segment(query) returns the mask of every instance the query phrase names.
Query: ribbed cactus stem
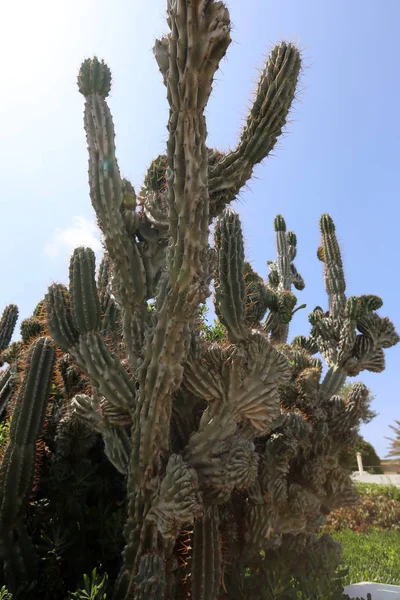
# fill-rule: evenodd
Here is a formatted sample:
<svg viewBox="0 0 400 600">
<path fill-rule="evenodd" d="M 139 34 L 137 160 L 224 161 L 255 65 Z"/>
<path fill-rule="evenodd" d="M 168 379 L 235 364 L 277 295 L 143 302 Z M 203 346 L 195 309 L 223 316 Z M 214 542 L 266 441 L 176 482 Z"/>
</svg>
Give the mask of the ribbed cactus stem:
<svg viewBox="0 0 400 600">
<path fill-rule="evenodd" d="M 221 321 L 227 329 L 229 339 L 234 342 L 245 338 L 249 331 L 245 325 L 246 311 L 246 291 L 244 275 L 244 250 L 242 230 L 239 216 L 229 207 L 217 220 L 215 231 L 215 243 L 218 254 L 218 261 L 217 276 L 215 282 L 215 293 L 216 309 Z"/>
<path fill-rule="evenodd" d="M 21 584 L 29 581 L 27 574 L 31 575 L 32 565 L 22 565 L 20 559 L 16 565 L 14 561 L 24 553 L 22 548 L 20 553 L 18 549 L 18 529 L 23 510 L 29 499 L 31 493 L 34 477 L 36 458 L 36 442 L 44 423 L 55 361 L 55 348 L 49 338 L 42 337 L 33 342 L 26 358 L 23 380 L 17 398 L 10 429 L 10 440 L 5 452 L 0 471 L 0 551 L 4 561 L 5 571 L 11 582 L 16 580 Z M 22 569 L 16 578 L 15 568 Z M 10 542 L 11 536 L 15 528 L 14 541 Z"/>
<path fill-rule="evenodd" d="M 344 310 L 346 300 L 345 293 L 346 287 L 340 250 L 335 233 L 335 226 L 332 219 L 329 214 L 323 214 L 320 220 L 321 240 L 323 251 L 323 260 L 325 267 L 325 284 L 329 299 L 329 305 L 330 311 L 334 317 Z"/>
<path fill-rule="evenodd" d="M 163 600 L 164 596 L 166 583 L 165 578 L 165 564 L 163 558 L 156 554 L 144 554 L 140 560 L 139 571 L 137 577 L 134 600 Z"/>
<path fill-rule="evenodd" d="M 10 399 L 17 380 L 16 371 L 14 367 L 9 366 L 6 370 L 0 373 L 0 420 L 2 420 L 7 407 L 7 405 Z"/>
<path fill-rule="evenodd" d="M 286 123 L 287 116 L 294 98 L 301 65 L 301 61 L 299 51 L 295 45 L 284 41 L 274 47 L 268 58 L 257 85 L 255 100 L 249 114 L 238 146 L 234 151 L 222 156 L 210 169 L 210 195 L 212 199 L 212 215 L 218 214 L 223 210 L 224 204 L 231 202 L 241 188 L 251 176 L 254 166 L 268 156 L 274 147 Z"/>
<path fill-rule="evenodd" d="M 46 302 L 47 324 L 51 334 L 56 344 L 66 351 L 77 343 L 78 339 L 78 333 L 73 323 L 71 314 L 70 299 L 67 288 L 61 284 L 52 284 L 49 288 L 46 297 Z"/>
<path fill-rule="evenodd" d="M 193 535 L 193 555 L 191 567 L 191 587 L 193 600 L 217 600 L 221 586 L 221 571 L 222 563 L 218 508 L 216 505 L 208 508 L 204 517 L 195 524 Z"/>
<path fill-rule="evenodd" d="M 16 323 L 18 319 L 18 307 L 13 304 L 9 304 L 4 310 L 2 316 L 0 320 L 0 353 L 9 345 Z"/>
<path fill-rule="evenodd" d="M 291 285 L 289 247 L 287 240 L 286 229 L 286 223 L 281 215 L 277 215 L 275 218 L 274 224 L 276 235 L 277 259 L 278 272 L 280 277 L 280 290 L 290 290 Z"/>
<path fill-rule="evenodd" d="M 53 284 L 49 289 L 46 299 L 47 320 L 49 329 L 54 340 L 64 350 L 70 353 L 82 369 L 91 379 L 96 388 L 115 406 L 125 409 L 131 409 L 136 392 L 135 387 L 124 367 L 110 352 L 100 332 L 96 329 L 100 323 L 100 311 L 99 302 L 95 280 L 95 267 L 93 250 L 80 248 L 73 255 L 70 266 L 70 291 L 60 284 Z"/>
<path fill-rule="evenodd" d="M 111 71 L 102 59 L 100 62 L 96 56 L 95 58 L 85 60 L 82 64 L 78 77 L 78 88 L 81 93 L 86 96 L 95 93 L 99 94 L 101 97 L 106 98 L 111 90 Z"/>
<path fill-rule="evenodd" d="M 136 244 L 128 238 L 122 215 L 120 210 L 123 199 L 122 181 L 116 157 L 114 140 L 115 136 L 112 118 L 110 111 L 103 94 L 98 91 L 97 86 L 90 86 L 91 79 L 84 88 L 79 89 L 86 97 L 85 110 L 85 125 L 89 154 L 89 179 L 91 200 L 104 236 L 106 246 L 114 264 L 115 270 L 118 275 L 118 292 L 124 307 L 134 311 L 135 304 L 142 302 L 146 293 L 146 283 L 145 274 L 141 258 Z M 80 70 L 85 72 L 85 62 Z"/>
<path fill-rule="evenodd" d="M 95 256 L 92 249 L 80 247 L 74 250 L 70 263 L 71 314 L 76 329 L 80 332 L 87 332 L 97 330 L 100 324 L 100 305 L 96 287 L 95 276 Z"/>
<path fill-rule="evenodd" d="M 321 385 L 321 391 L 327 399 L 328 398 L 336 394 L 343 386 L 346 380 L 347 375 L 346 372 L 339 368 L 331 367 L 326 374 L 324 379 Z"/>
</svg>

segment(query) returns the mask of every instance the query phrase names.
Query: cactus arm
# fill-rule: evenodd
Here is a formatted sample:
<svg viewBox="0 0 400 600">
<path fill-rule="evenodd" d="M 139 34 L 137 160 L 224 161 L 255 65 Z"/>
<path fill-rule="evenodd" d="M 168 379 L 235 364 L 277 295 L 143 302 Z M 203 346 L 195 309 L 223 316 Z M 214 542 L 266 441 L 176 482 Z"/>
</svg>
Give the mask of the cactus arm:
<svg viewBox="0 0 400 600">
<path fill-rule="evenodd" d="M 227 329 L 229 341 L 235 342 L 245 339 L 250 330 L 245 326 L 246 311 L 246 292 L 244 274 L 244 252 L 242 231 L 239 216 L 231 209 L 227 209 L 217 221 L 215 231 L 215 245 L 218 252 L 218 266 L 215 281 L 215 303 L 217 314 Z"/>
<path fill-rule="evenodd" d="M 11 304 L 4 309 L 2 316 L 0 320 L 0 353 L 9 345 L 16 323 L 18 319 L 18 306 Z"/>
<path fill-rule="evenodd" d="M 5 412 L 8 403 L 11 397 L 17 381 L 17 375 L 16 370 L 13 366 L 9 366 L 7 369 L 0 373 L 0 420 L 3 420 L 3 416 Z"/>
<path fill-rule="evenodd" d="M 222 577 L 222 564 L 221 545 L 219 529 L 219 522 L 218 507 L 213 506 L 208 509 L 203 519 L 197 521 L 194 528 L 193 549 L 193 554 L 191 572 L 191 580 L 192 596 L 193 600 L 217 600 L 221 585 Z"/>
<path fill-rule="evenodd" d="M 90 427 L 101 434 L 104 442 L 104 450 L 107 457 L 119 472 L 123 474 L 127 474 L 128 470 L 130 451 L 130 440 L 126 430 L 122 427 L 116 427 L 108 423 L 102 416 L 98 410 L 98 406 L 93 398 L 83 394 L 79 394 L 71 400 L 71 408 L 78 418 Z"/>
<path fill-rule="evenodd" d="M 284 218 L 280 215 L 276 215 L 274 222 L 274 227 L 276 235 L 277 261 L 268 261 L 270 269 L 268 290 L 270 295 L 269 302 L 270 311 L 264 325 L 264 330 L 270 334 L 271 340 L 275 343 L 285 343 L 288 337 L 290 321 L 297 310 L 304 307 L 303 305 L 295 310 L 297 298 L 291 291 L 292 284 L 298 290 L 304 289 L 304 282 L 293 263 L 297 253 L 297 240 L 296 235 L 292 232 L 286 233 L 286 224 Z"/>
<path fill-rule="evenodd" d="M 105 343 L 103 337 L 98 330 L 100 323 L 100 308 L 95 279 L 94 253 L 91 249 L 78 248 L 72 256 L 70 270 L 70 293 L 60 284 L 53 284 L 49 289 L 46 299 L 46 305 L 48 326 L 54 340 L 63 349 L 70 353 L 98 390 L 103 395 L 115 406 L 125 409 L 132 409 L 135 387 L 128 374 L 120 362 L 112 356 Z"/>
<path fill-rule="evenodd" d="M 131 369 L 135 370 L 140 360 L 139 352 L 143 334 L 141 323 L 146 312 L 147 283 L 145 270 L 135 236 L 129 235 L 124 217 L 126 206 L 124 202 L 126 195 L 126 186 L 121 178 L 115 152 L 115 133 L 111 114 L 105 99 L 110 89 L 111 73 L 106 65 L 95 58 L 83 62 L 78 80 L 79 88 L 85 99 L 85 126 L 89 155 L 89 180 L 91 201 L 104 236 L 104 241 L 114 267 L 115 290 L 122 308 L 123 330 Z M 102 78 L 108 83 L 103 87 L 98 85 L 96 72 L 102 72 Z"/>
<path fill-rule="evenodd" d="M 346 287 L 342 261 L 339 245 L 335 233 L 335 226 L 332 219 L 329 214 L 323 214 L 320 219 L 321 241 L 322 253 L 319 253 L 319 257 L 324 263 L 325 270 L 324 274 L 325 278 L 325 285 L 329 300 L 329 310 L 334 320 L 345 308 L 346 300 L 345 291 Z"/>
<path fill-rule="evenodd" d="M 226 204 L 234 200 L 239 191 L 251 177 L 254 166 L 268 156 L 274 147 L 286 123 L 287 116 L 294 98 L 301 65 L 299 50 L 291 43 L 282 42 L 275 46 L 268 58 L 257 85 L 256 96 L 243 130 L 239 144 L 234 151 L 217 158 L 210 167 L 209 179 L 210 183 L 211 213 L 214 216 L 220 213 Z"/>
<path fill-rule="evenodd" d="M 132 307 L 143 300 L 145 293 L 145 274 L 138 249 L 132 241 L 128 241 L 128 237 L 122 215 L 120 210 L 123 199 L 122 181 L 116 157 L 114 140 L 115 136 L 111 114 L 105 99 L 108 94 L 109 86 L 105 89 L 96 88 L 94 77 L 88 77 L 86 87 L 80 86 L 80 91 L 85 97 L 85 125 L 89 155 L 89 179 L 91 200 L 104 236 L 105 243 L 119 278 L 118 287 L 118 292 L 124 307 Z M 81 80 L 85 71 L 102 70 L 111 81 L 111 75 L 107 66 L 94 58 L 83 63 L 79 77 Z"/>
<path fill-rule="evenodd" d="M 13 587 L 10 591 L 15 592 L 15 582 L 18 586 L 30 581 L 35 556 L 27 556 L 27 552 L 19 545 L 19 538 L 26 536 L 25 530 L 18 531 L 23 510 L 29 499 L 33 485 L 36 457 L 36 443 L 44 423 L 55 361 L 55 349 L 50 339 L 42 337 L 33 342 L 26 357 L 23 380 L 17 398 L 10 429 L 10 439 L 0 469 L 0 552 L 4 561 L 5 573 Z M 26 565 L 25 559 L 31 563 Z"/>
</svg>

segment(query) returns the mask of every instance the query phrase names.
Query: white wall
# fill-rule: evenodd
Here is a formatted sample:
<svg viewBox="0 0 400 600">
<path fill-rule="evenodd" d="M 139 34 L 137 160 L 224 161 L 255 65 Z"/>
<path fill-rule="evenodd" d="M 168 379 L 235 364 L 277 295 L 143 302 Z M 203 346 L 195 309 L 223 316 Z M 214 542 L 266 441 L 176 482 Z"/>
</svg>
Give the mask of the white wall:
<svg viewBox="0 0 400 600">
<path fill-rule="evenodd" d="M 382 474 L 384 475 L 370 474 L 363 472 L 361 475 L 358 471 L 352 474 L 352 480 L 363 483 L 372 483 L 379 484 L 394 485 L 400 488 L 400 474 Z"/>
</svg>

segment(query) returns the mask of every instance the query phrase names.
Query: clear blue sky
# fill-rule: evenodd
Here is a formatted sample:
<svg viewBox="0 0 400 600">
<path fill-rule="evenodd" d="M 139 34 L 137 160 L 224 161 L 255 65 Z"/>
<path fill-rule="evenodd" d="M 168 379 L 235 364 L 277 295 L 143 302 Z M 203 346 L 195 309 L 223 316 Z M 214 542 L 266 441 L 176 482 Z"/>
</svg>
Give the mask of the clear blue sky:
<svg viewBox="0 0 400 600">
<path fill-rule="evenodd" d="M 326 305 L 321 265 L 315 256 L 319 241 L 318 220 L 320 213 L 330 211 L 336 222 L 344 259 L 349 294 L 376 293 L 384 298 L 382 314 L 389 315 L 400 329 L 398 256 L 400 211 L 399 204 L 400 83 L 398 57 L 399 0 L 281 0 L 232 0 L 228 3 L 234 28 L 228 58 L 223 61 L 208 109 L 209 145 L 224 149 L 235 145 L 262 62 L 272 44 L 283 37 L 298 41 L 303 50 L 304 66 L 302 89 L 287 131 L 272 157 L 256 170 L 256 178 L 235 205 L 242 216 L 249 260 L 265 278 L 267 260 L 275 257 L 272 218 L 280 211 L 299 238 L 297 265 L 308 286 L 298 297 L 309 309 L 297 314 L 291 334 L 308 333 L 307 313 L 317 304 Z M 88 194 L 86 141 L 83 129 L 83 100 L 74 82 L 82 58 L 96 54 L 107 61 L 115 77 L 110 102 L 116 126 L 118 156 L 123 175 L 139 187 L 149 161 L 164 149 L 168 109 L 164 89 L 152 52 L 154 39 L 167 31 L 164 16 L 165 0 L 137 1 L 71 0 L 64 2 L 18 0 L 3 7 L 0 46 L 2 65 L 0 176 L 2 279 L 0 309 L 10 301 L 19 304 L 21 318 L 27 318 L 52 281 L 66 281 L 69 256 L 75 244 L 90 244 L 98 251 L 99 239 Z M 381 415 L 362 431 L 382 456 L 387 450 L 388 425 L 400 416 L 400 346 L 387 351 L 387 370 L 379 375 L 364 373 L 362 379 L 376 395 L 374 407 Z"/>
</svg>

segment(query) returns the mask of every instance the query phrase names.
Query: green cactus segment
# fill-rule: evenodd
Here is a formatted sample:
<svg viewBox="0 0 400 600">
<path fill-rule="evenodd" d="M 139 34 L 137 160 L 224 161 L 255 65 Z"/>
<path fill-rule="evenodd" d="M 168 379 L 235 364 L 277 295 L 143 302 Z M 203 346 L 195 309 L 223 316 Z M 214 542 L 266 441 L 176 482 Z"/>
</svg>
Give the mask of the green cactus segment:
<svg viewBox="0 0 400 600">
<path fill-rule="evenodd" d="M 22 340 L 17 342 L 13 342 L 1 353 L 0 358 L 0 366 L 3 366 L 5 362 L 10 365 L 17 362 L 22 354 L 23 348 L 23 344 Z"/>
<path fill-rule="evenodd" d="M 335 232 L 335 226 L 332 219 L 329 214 L 323 214 L 320 220 L 321 240 L 323 251 L 323 260 L 325 267 L 325 284 L 329 299 L 330 311 L 334 317 L 341 310 L 343 310 L 345 302 L 345 293 L 346 287 L 342 261 L 339 246 Z"/>
<path fill-rule="evenodd" d="M 95 431 L 99 432 L 103 438 L 105 455 L 120 473 L 127 474 L 131 447 L 129 435 L 123 427 L 115 427 L 107 422 L 107 418 L 103 418 L 98 406 L 94 399 L 84 394 L 77 394 L 71 402 L 71 409 L 78 419 L 86 424 Z"/>
<path fill-rule="evenodd" d="M 369 395 L 368 389 L 363 383 L 355 383 L 345 402 L 340 398 L 333 396 L 330 401 L 331 405 L 335 404 L 335 410 L 329 423 L 329 427 L 333 435 L 338 442 L 348 435 L 350 430 L 358 425 L 359 420 L 359 416 L 365 408 Z"/>
<path fill-rule="evenodd" d="M 78 364 L 91 380 L 92 384 L 97 388 L 100 393 L 105 396 L 110 403 L 117 407 L 124 409 L 131 410 L 134 403 L 134 399 L 136 394 L 135 385 L 124 368 L 120 361 L 112 356 L 107 347 L 102 336 L 99 332 L 94 332 L 81 335 L 79 339 L 79 344 L 69 350 Z"/>
<path fill-rule="evenodd" d="M 302 290 L 305 286 L 304 281 L 293 263 L 297 253 L 297 239 L 294 232 L 286 232 L 286 223 L 284 219 L 281 215 L 276 215 L 274 222 L 274 227 L 276 235 L 277 261 L 268 261 L 270 272 L 268 278 L 269 282 L 268 289 L 270 296 L 269 306 L 270 310 L 264 325 L 264 330 L 271 335 L 271 341 L 278 343 L 283 343 L 287 341 L 289 329 L 289 324 L 295 312 L 306 305 L 303 305 L 295 310 L 297 302 L 297 298 L 291 291 L 292 284 L 298 290 Z"/>
<path fill-rule="evenodd" d="M 21 336 L 24 343 L 28 343 L 29 341 L 43 333 L 44 327 L 43 323 L 38 319 L 34 317 L 29 317 L 21 322 L 20 329 Z"/>
<path fill-rule="evenodd" d="M 285 233 L 286 231 L 286 223 L 282 215 L 277 215 L 274 220 L 274 228 L 276 233 L 281 232 Z"/>
<path fill-rule="evenodd" d="M 56 344 L 66 351 L 77 343 L 78 339 L 78 333 L 75 328 L 72 319 L 69 296 L 67 288 L 61 284 L 54 284 L 49 287 L 46 297 L 46 302 L 47 324 L 51 334 Z"/>
<path fill-rule="evenodd" d="M 17 376 L 15 368 L 10 366 L 5 370 L 0 373 L 0 422 L 3 418 L 9 401 L 12 395 L 14 389 L 17 382 Z"/>
<path fill-rule="evenodd" d="M 26 359 L 23 380 L 17 398 L 10 429 L 10 442 L 6 450 L 0 470 L 0 523 L 4 526 L 11 526 L 30 494 L 33 481 L 36 452 L 36 441 L 44 423 L 55 361 L 55 349 L 49 338 L 42 337 L 33 342 Z"/>
<path fill-rule="evenodd" d="M 286 123 L 287 116 L 294 98 L 301 65 L 301 59 L 298 49 L 291 43 L 282 42 L 274 47 L 267 61 L 258 83 L 255 100 L 242 133 L 240 142 L 236 150 L 223 156 L 210 169 L 210 194 L 213 201 L 215 196 L 215 202 L 212 202 L 212 213 L 216 214 L 223 209 L 223 205 L 233 200 L 240 189 L 251 176 L 254 165 L 260 162 L 270 154 Z M 222 203 L 220 196 L 224 193 Z"/>
<path fill-rule="evenodd" d="M 277 260 L 277 264 L 280 281 L 280 288 L 284 290 L 290 290 L 291 284 L 291 275 L 290 266 L 289 249 L 287 241 L 286 228 L 286 223 L 281 215 L 277 215 L 274 222 L 274 226 L 276 234 Z"/>
<path fill-rule="evenodd" d="M 161 484 L 160 493 L 147 516 L 148 519 L 156 523 L 158 530 L 165 540 L 175 542 L 183 526 L 193 524 L 194 520 L 202 515 L 203 509 L 201 496 L 198 490 L 198 479 L 196 471 L 185 463 L 180 455 L 171 455 L 168 462 L 166 470 L 166 474 Z"/>
<path fill-rule="evenodd" d="M 244 251 L 242 230 L 239 216 L 229 207 L 218 219 L 215 230 L 215 243 L 218 254 L 218 275 L 215 281 L 215 296 L 217 313 L 221 321 L 227 329 L 230 341 L 238 341 L 246 337 L 248 330 L 245 324 L 246 312 L 246 290 L 244 274 Z"/>
<path fill-rule="evenodd" d="M 255 327 L 265 315 L 266 310 L 276 303 L 276 296 L 272 291 L 268 290 L 262 278 L 254 271 L 249 263 L 244 261 L 243 274 L 245 283 L 246 295 L 245 320 L 248 327 Z"/>
<path fill-rule="evenodd" d="M 153 191 L 158 192 L 162 190 L 166 187 L 166 176 L 167 160 L 167 156 L 163 154 L 158 156 L 155 160 L 153 160 L 148 170 L 144 180 L 144 185 L 146 189 Z"/>
<path fill-rule="evenodd" d="M 92 59 L 87 59 L 82 63 L 78 78 L 78 87 L 80 92 L 86 97 L 92 94 L 99 94 L 101 97 L 106 98 L 111 90 L 111 71 L 103 60 L 99 61 L 97 57 L 93 57 Z"/>
<path fill-rule="evenodd" d="M 297 237 L 295 233 L 291 231 L 287 233 L 286 238 L 288 246 L 289 254 L 289 258 L 292 263 L 295 258 L 296 258 L 297 252 Z"/>
<path fill-rule="evenodd" d="M 4 561 L 4 567 L 10 588 L 14 592 L 16 587 L 28 582 L 32 574 L 31 556 L 24 558 L 28 553 L 28 542 L 23 540 L 27 537 L 21 522 L 23 511 L 30 497 L 34 478 L 36 458 L 36 443 L 44 423 L 56 356 L 55 349 L 50 339 L 43 337 L 33 341 L 26 358 L 23 381 L 18 394 L 10 429 L 10 440 L 5 452 L 0 470 L 0 553 Z"/>
<path fill-rule="evenodd" d="M 321 386 L 321 390 L 327 398 L 337 393 L 337 391 L 341 389 L 344 384 L 346 380 L 347 376 L 346 372 L 342 369 L 331 367 L 326 374 L 326 375 Z"/>
<path fill-rule="evenodd" d="M 217 600 L 221 585 L 222 560 L 221 543 L 219 528 L 219 522 L 218 507 L 214 506 L 208 508 L 206 513 L 202 519 L 196 522 L 193 534 L 193 554 L 191 568 L 191 588 L 193 600 Z"/>
<path fill-rule="evenodd" d="M 115 152 L 115 136 L 114 127 L 110 111 L 105 100 L 105 95 L 93 89 L 91 95 L 86 96 L 85 111 L 85 126 L 89 155 L 89 179 L 91 200 L 104 236 L 105 245 L 113 262 L 116 285 L 119 297 L 124 307 L 128 312 L 130 317 L 135 311 L 136 305 L 144 301 L 146 293 L 146 276 L 139 250 L 134 238 L 129 238 L 122 212 L 124 199 L 124 187 L 120 174 Z"/>
<path fill-rule="evenodd" d="M 48 326 L 54 340 L 62 349 L 70 353 L 82 369 L 90 378 L 94 386 L 114 405 L 125 409 L 131 407 L 135 393 L 135 388 L 122 364 L 112 356 L 107 347 L 102 336 L 98 331 L 78 332 L 75 328 L 71 314 L 68 290 L 60 284 L 53 284 L 49 289 L 46 299 Z M 96 290 L 93 278 L 92 282 L 87 282 L 85 289 L 90 290 L 91 300 L 95 307 L 93 313 L 98 323 L 99 315 L 95 297 Z M 83 315 L 79 302 L 84 302 L 85 295 L 75 293 L 75 315 Z M 83 316 L 81 321 L 75 317 L 76 323 L 84 327 L 88 321 Z M 81 292 L 85 288 L 78 285 L 78 291 Z M 74 277 L 72 277 L 71 286 L 75 285 Z M 94 324 L 94 318 L 89 324 Z M 72 263 L 71 270 L 74 268 Z"/>
<path fill-rule="evenodd" d="M 379 297 L 375 295 L 363 295 L 359 297 L 359 302 L 361 306 L 360 312 L 367 313 L 375 311 L 381 308 L 383 304 L 383 300 Z"/>
<path fill-rule="evenodd" d="M 9 345 L 16 323 L 18 319 L 18 306 L 11 304 L 4 309 L 2 316 L 0 320 L 0 353 Z"/>
<path fill-rule="evenodd" d="M 75 327 L 79 333 L 93 331 L 99 328 L 101 314 L 95 279 L 95 256 L 92 249 L 80 247 L 75 250 L 71 259 L 70 266 L 71 313 Z"/>
<path fill-rule="evenodd" d="M 192 18 L 192 12 L 187 10 L 185 4 L 168 4 L 168 20 L 171 30 L 169 38 L 169 68 L 167 77 L 168 100 L 170 107 L 170 116 L 168 125 L 169 137 L 167 145 L 168 168 L 167 187 L 170 243 L 167 261 L 171 285 L 178 298 L 185 299 L 198 277 L 202 282 L 207 275 L 209 222 L 208 156 L 206 144 L 207 132 L 204 111 L 210 95 L 214 75 L 231 41 L 229 12 L 222 2 L 212 2 L 207 5 L 207 10 L 199 10 L 196 18 Z M 188 51 L 183 55 L 180 49 L 183 39 L 188 41 Z M 203 299 L 195 296 L 192 301 L 194 311 Z M 191 114 L 189 127 L 186 115 Z"/>
<path fill-rule="evenodd" d="M 163 600 L 166 586 L 165 569 L 165 563 L 161 556 L 154 554 L 145 554 L 140 558 L 139 571 L 136 580 L 136 584 L 134 600 Z"/>
<path fill-rule="evenodd" d="M 100 265 L 97 284 L 100 305 L 102 314 L 101 325 L 101 330 L 105 339 L 111 343 L 113 347 L 116 347 L 121 338 L 120 334 L 121 326 L 121 312 L 118 306 L 112 291 L 112 263 L 107 251 L 103 257 Z"/>
</svg>

